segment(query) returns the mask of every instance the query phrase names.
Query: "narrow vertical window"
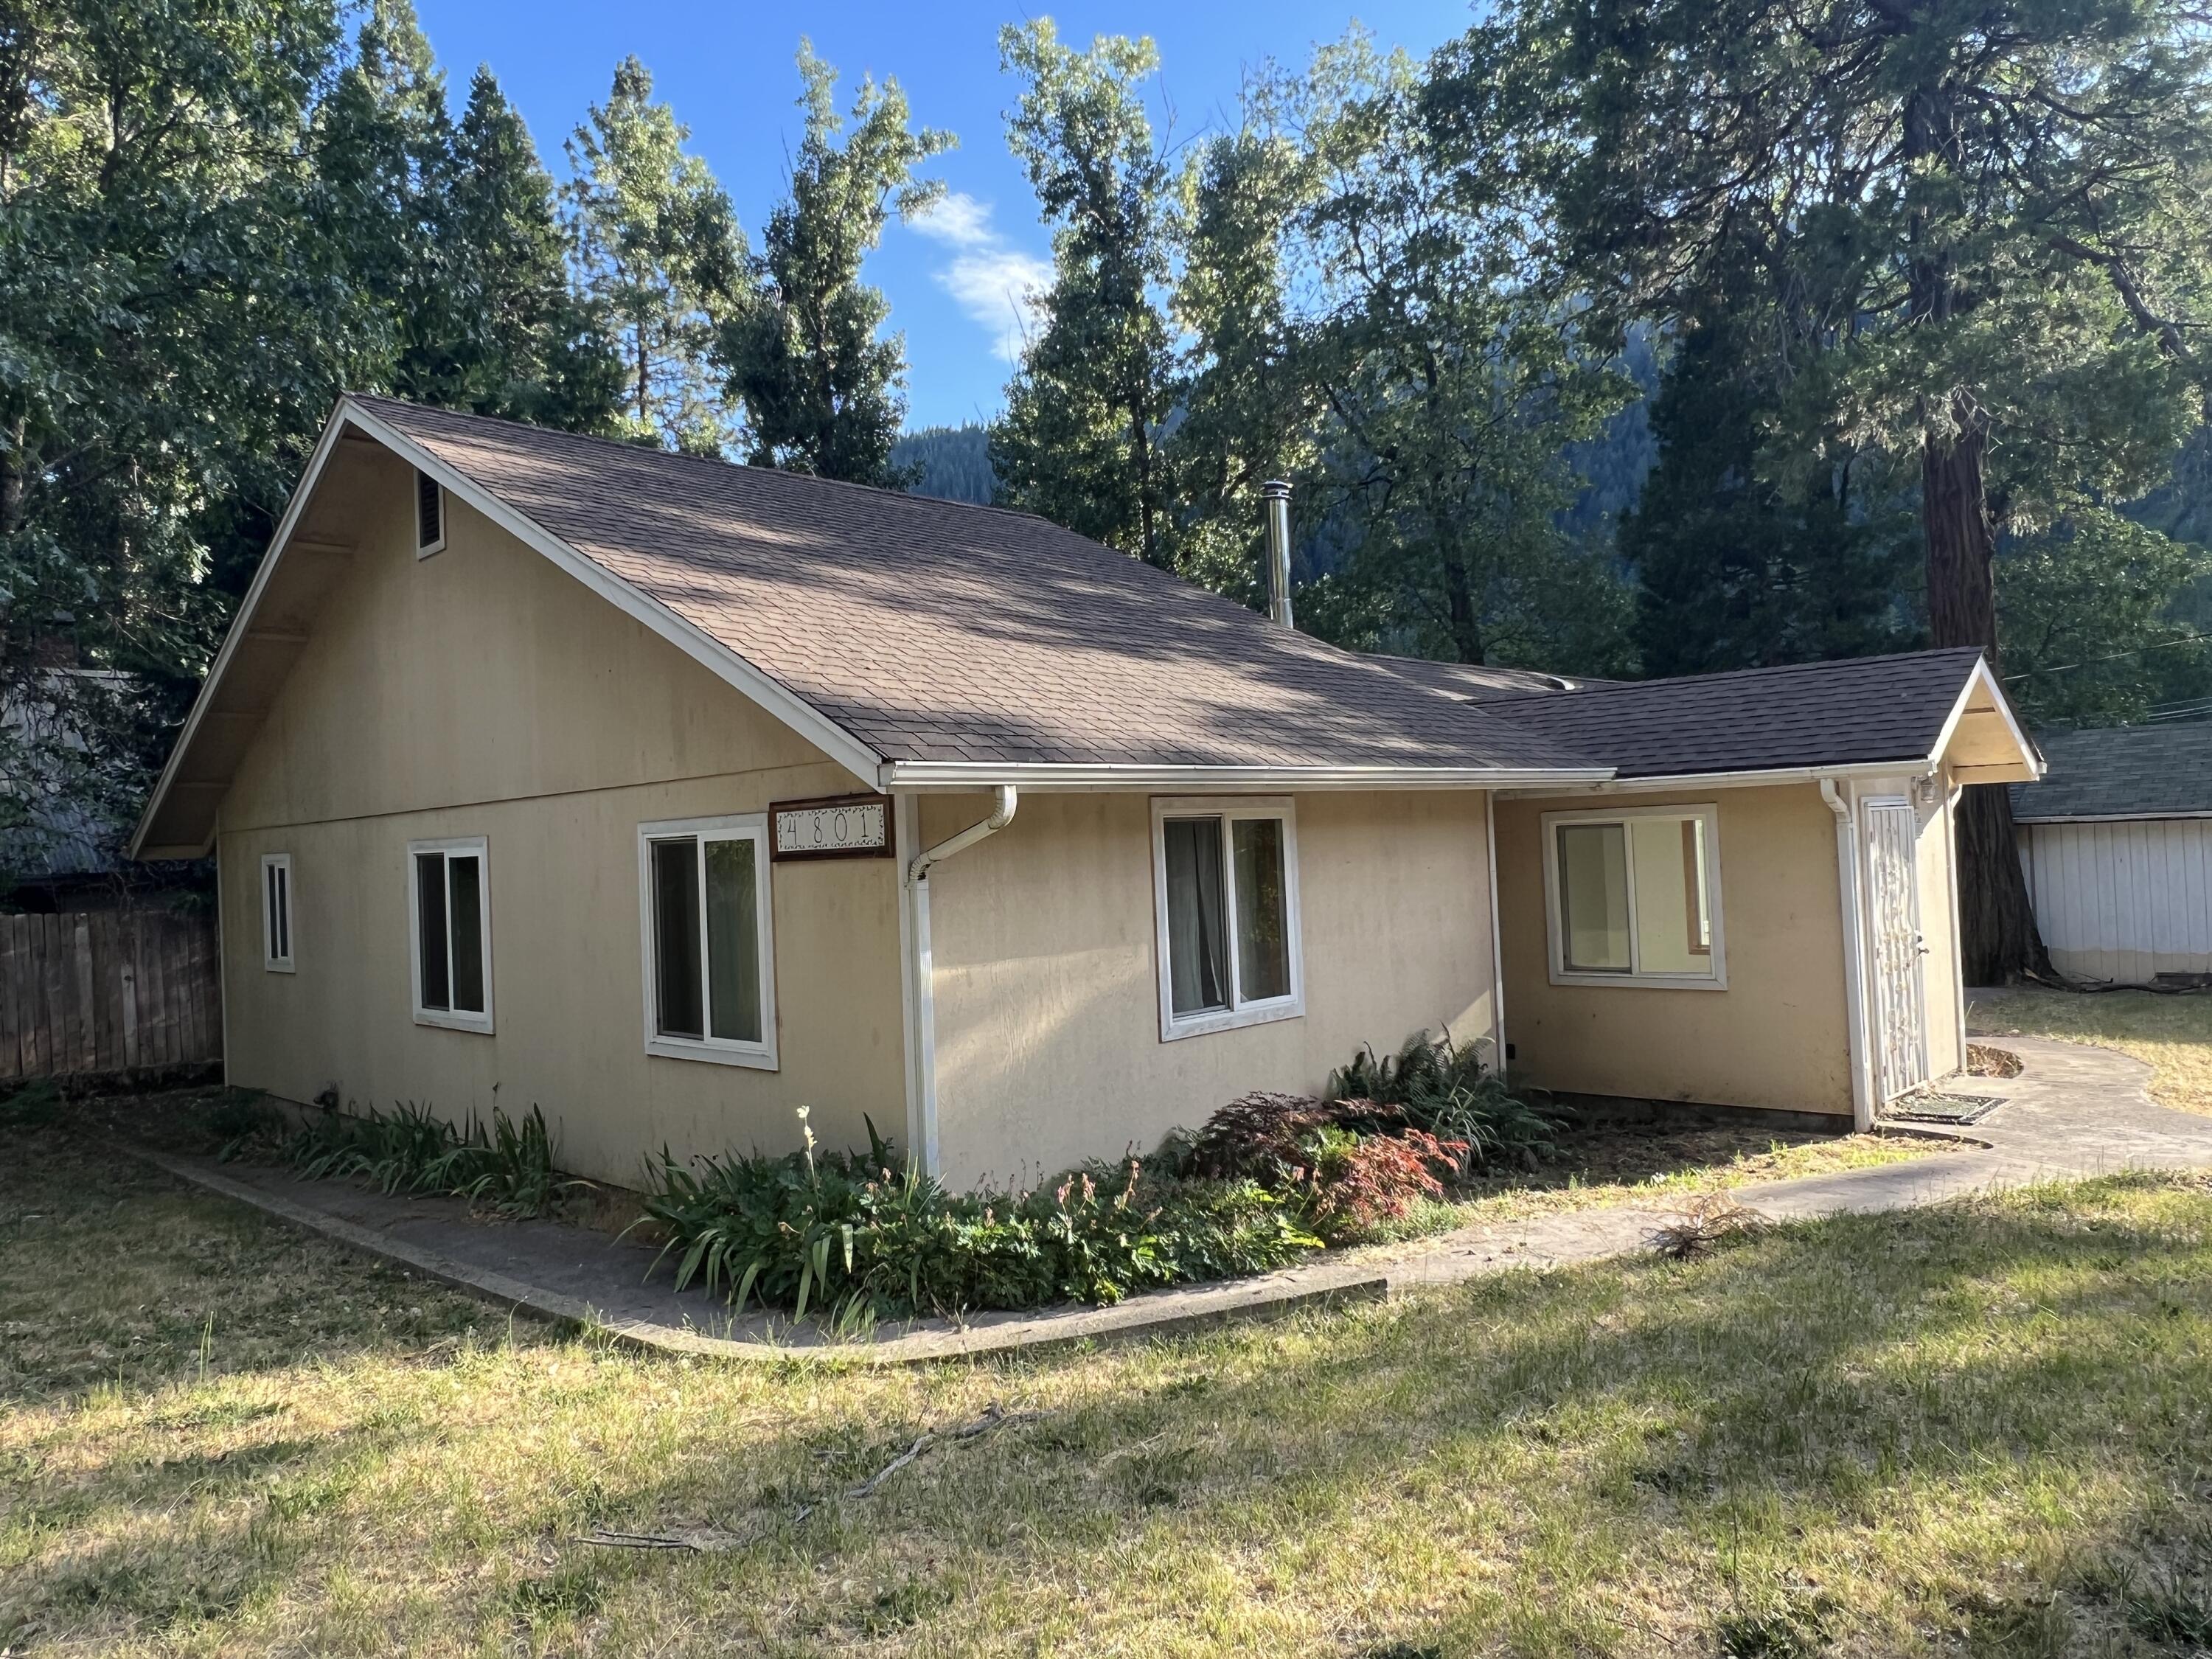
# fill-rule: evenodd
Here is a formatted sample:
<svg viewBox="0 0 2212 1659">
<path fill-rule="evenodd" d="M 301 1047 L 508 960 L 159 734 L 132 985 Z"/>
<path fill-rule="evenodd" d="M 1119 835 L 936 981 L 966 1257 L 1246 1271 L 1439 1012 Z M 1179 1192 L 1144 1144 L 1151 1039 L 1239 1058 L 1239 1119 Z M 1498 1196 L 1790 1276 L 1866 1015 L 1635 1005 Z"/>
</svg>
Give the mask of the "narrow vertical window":
<svg viewBox="0 0 2212 1659">
<path fill-rule="evenodd" d="M 292 901 L 292 860 L 289 854 L 264 854 L 261 859 L 265 969 L 275 972 L 294 972 Z"/>
<path fill-rule="evenodd" d="M 1156 801 L 1154 839 L 1164 1040 L 1303 1012 L 1298 949 L 1294 827 L 1291 805 L 1280 800 Z"/>
<path fill-rule="evenodd" d="M 768 864 L 765 817 L 749 816 L 647 825 L 641 828 L 641 892 L 647 986 L 647 1048 L 653 1054 L 774 1068 L 773 955 L 766 879 Z"/>
<path fill-rule="evenodd" d="M 1628 973 L 1632 970 L 1626 842 L 1623 826 L 1615 823 L 1564 825 L 1559 829 L 1560 901 L 1564 919 L 1565 963 L 1571 972 Z"/>
<path fill-rule="evenodd" d="M 486 877 L 487 842 L 480 839 L 413 843 L 410 848 L 413 908 L 415 1013 L 418 1022 L 482 1031 L 491 1030 L 489 906 Z"/>
<path fill-rule="evenodd" d="M 445 504 L 443 488 L 428 473 L 417 471 L 416 477 L 416 549 L 419 558 L 441 550 L 446 546 Z"/>
</svg>

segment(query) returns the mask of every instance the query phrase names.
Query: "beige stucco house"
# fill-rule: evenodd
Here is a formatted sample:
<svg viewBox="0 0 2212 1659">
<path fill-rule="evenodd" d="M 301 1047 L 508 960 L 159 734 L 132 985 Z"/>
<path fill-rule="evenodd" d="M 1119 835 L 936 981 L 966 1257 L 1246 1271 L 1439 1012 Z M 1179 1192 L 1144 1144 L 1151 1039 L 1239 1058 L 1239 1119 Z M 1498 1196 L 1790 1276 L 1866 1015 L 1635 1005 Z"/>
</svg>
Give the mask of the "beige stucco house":
<svg viewBox="0 0 2212 1659">
<path fill-rule="evenodd" d="M 1950 813 L 1963 784 L 2033 780 L 2040 763 L 1977 653 L 1948 652 L 1619 686 L 1346 653 L 1041 520 L 352 396 L 334 414 L 136 833 L 134 855 L 219 860 L 228 1075 L 287 1098 L 427 1103 L 452 1115 L 540 1104 L 578 1171 L 634 1182 L 647 1153 L 793 1145 L 802 1104 L 823 1142 L 861 1144 L 866 1116 L 955 1183 L 1018 1180 L 1156 1140 L 1247 1090 L 1312 1091 L 1363 1042 L 1387 1048 L 1421 1027 L 1496 1042 L 1513 1076 L 1557 1090 L 1870 1119 L 1884 1101 L 1958 1066 L 1962 1049 Z"/>
</svg>

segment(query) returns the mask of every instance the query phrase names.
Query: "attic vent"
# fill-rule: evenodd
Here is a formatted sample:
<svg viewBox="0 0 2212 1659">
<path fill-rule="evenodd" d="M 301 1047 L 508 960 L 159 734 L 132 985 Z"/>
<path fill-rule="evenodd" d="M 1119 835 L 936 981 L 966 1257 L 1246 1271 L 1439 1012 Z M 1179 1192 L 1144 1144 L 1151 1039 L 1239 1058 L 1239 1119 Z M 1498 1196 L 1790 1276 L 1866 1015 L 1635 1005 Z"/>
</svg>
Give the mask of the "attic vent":
<svg viewBox="0 0 2212 1659">
<path fill-rule="evenodd" d="M 430 475 L 418 471 L 416 476 L 417 556 L 426 556 L 442 550 L 446 544 L 442 489 Z"/>
</svg>

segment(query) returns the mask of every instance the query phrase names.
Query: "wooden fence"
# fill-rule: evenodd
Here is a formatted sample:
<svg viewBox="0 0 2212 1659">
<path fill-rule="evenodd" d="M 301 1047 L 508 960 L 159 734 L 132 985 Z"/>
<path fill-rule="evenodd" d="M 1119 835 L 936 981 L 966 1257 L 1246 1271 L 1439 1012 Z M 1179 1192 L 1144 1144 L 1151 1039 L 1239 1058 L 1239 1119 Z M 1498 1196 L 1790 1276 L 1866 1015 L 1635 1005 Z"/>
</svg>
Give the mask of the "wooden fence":
<svg viewBox="0 0 2212 1659">
<path fill-rule="evenodd" d="M 0 916 L 0 1084 L 27 1079 L 152 1071 L 217 1060 L 222 1056 L 218 943 L 213 917 L 150 911 Z"/>
</svg>

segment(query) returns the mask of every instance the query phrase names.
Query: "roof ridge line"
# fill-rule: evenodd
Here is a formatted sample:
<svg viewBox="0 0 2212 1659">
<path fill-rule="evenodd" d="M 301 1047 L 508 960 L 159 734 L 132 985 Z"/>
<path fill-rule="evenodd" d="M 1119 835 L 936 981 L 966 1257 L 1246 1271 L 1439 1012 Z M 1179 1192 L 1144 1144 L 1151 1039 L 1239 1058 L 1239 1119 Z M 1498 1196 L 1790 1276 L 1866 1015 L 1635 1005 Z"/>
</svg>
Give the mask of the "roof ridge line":
<svg viewBox="0 0 2212 1659">
<path fill-rule="evenodd" d="M 1064 529 L 1042 514 L 1025 509 L 917 494 L 910 491 L 799 472 L 780 467 L 663 448 L 603 434 L 583 432 L 414 401 L 385 393 L 348 390 L 342 395 L 356 402 L 386 404 L 438 416 L 514 428 L 533 434 L 600 445 L 635 455 L 738 470 L 864 492 L 871 495 L 917 505 L 997 514 L 1019 519 L 1032 520 Z"/>
<path fill-rule="evenodd" d="M 1872 656 L 1821 659 L 1801 663 L 1777 664 L 1700 674 L 1662 677 L 1638 680 L 1611 681 L 1580 687 L 1568 694 L 1580 700 L 1610 693 L 1648 690 L 1655 687 L 1694 682 L 1703 684 L 1753 676 L 1790 673 L 1890 662 L 1970 652 L 1981 656 L 1981 647 L 1929 647 L 1914 651 L 1882 653 Z M 1491 704 L 1556 702 L 1562 694 L 1556 692 L 1542 694 L 1519 694 L 1486 700 Z"/>
</svg>

